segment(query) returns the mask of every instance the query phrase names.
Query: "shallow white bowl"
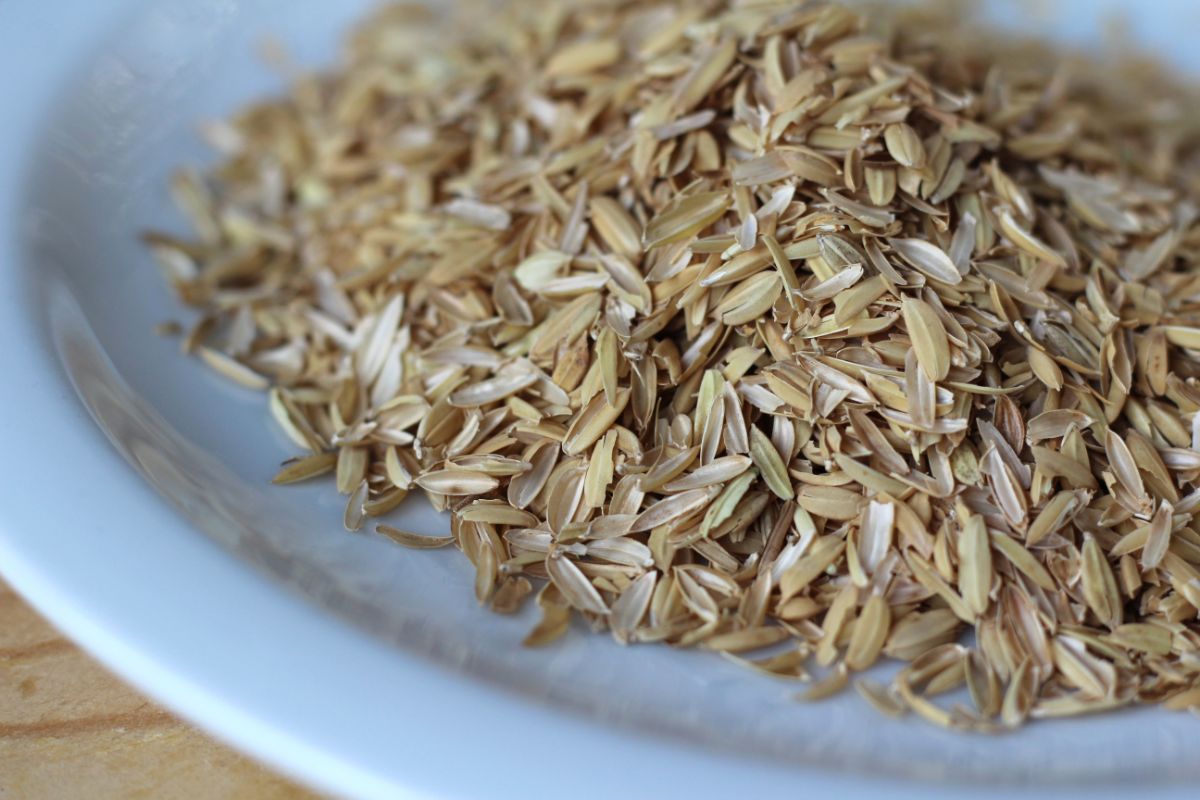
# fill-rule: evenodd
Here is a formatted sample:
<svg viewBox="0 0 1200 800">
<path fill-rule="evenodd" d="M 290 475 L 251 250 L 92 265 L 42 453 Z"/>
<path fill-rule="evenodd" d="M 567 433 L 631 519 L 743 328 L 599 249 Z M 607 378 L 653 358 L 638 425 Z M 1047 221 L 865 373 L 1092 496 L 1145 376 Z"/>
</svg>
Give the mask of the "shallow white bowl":
<svg viewBox="0 0 1200 800">
<path fill-rule="evenodd" d="M 0 128 L 0 446 L 0 571 L 38 608 L 117 672 L 204 728 L 313 785 L 347 796 L 394 797 L 729 795 L 836 792 L 836 796 L 955 797 L 968 787 L 981 794 L 1065 795 L 1085 787 L 1094 796 L 1118 795 L 1135 786 L 1161 797 L 1188 797 L 1200 775 L 1200 726 L 1193 717 L 1145 709 L 1091 719 L 1045 723 L 999 738 L 963 737 L 907 720 L 881 719 L 852 693 L 815 706 L 792 702 L 793 686 L 750 674 L 712 656 L 651 647 L 624 649 L 579 629 L 553 648 L 528 652 L 517 644 L 531 620 L 498 618 L 474 605 L 467 563 L 453 552 L 412 553 L 369 535 L 350 536 L 340 530 L 340 504 L 324 486 L 281 489 L 266 484 L 279 461 L 293 453 L 269 425 L 262 397 L 230 387 L 150 333 L 152 324 L 179 312 L 135 236 L 145 227 L 180 228 L 166 200 L 165 177 L 180 162 L 204 159 L 194 124 L 282 86 L 253 56 L 262 34 L 273 33 L 305 64 L 329 61 L 341 30 L 369 4 L 263 0 L 68 1 L 49 4 L 0 2 L 0 74 L 4 75 L 5 122 Z M 1200 65 L 1193 41 L 1200 22 L 1192 3 L 1159 1 L 1132 16 L 1129 32 L 1189 69 Z M 996 3 L 996 16 L 1080 43 L 1099 40 L 1104 8 L 1136 4 L 1078 0 L 1025 16 L 1020 3 Z M 402 512 L 408 526 L 439 533 L 447 523 L 414 504 Z"/>
</svg>

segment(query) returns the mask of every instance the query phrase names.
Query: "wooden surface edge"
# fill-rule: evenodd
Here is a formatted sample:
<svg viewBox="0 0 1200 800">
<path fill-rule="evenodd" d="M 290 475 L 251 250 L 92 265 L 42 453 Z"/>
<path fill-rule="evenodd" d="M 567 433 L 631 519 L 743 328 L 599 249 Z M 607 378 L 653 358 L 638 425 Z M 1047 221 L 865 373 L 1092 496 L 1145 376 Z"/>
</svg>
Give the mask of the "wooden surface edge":
<svg viewBox="0 0 1200 800">
<path fill-rule="evenodd" d="M 206 798 L 270 800 L 308 800 L 317 796 L 207 736 L 129 688 L 54 629 L 6 585 L 0 582 L 0 800 L 43 800 L 80 797 L 95 799 L 202 800 Z"/>
</svg>

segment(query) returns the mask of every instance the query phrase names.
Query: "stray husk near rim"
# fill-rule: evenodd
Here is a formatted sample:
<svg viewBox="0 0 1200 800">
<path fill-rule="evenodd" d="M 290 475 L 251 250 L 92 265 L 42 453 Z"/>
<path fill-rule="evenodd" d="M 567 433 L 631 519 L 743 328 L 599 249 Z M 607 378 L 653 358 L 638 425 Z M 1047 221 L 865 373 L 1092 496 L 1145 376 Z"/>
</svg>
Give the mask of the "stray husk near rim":
<svg viewBox="0 0 1200 800">
<path fill-rule="evenodd" d="M 204 128 L 223 160 L 211 172 L 179 171 L 171 186 L 195 237 L 145 236 L 167 279 L 200 314 L 183 347 L 229 380 L 266 393 L 271 416 L 305 455 L 284 465 L 278 484 L 333 474 L 350 530 L 389 513 L 417 488 L 451 517 L 451 539 L 377 526 L 392 542 L 422 550 L 454 543 L 474 565 L 478 601 L 507 614 L 534 597 L 542 617 L 525 644 L 549 646 L 578 616 L 621 641 L 707 647 L 767 674 L 814 683 L 799 697 L 819 700 L 851 684 L 879 710 L 974 732 L 1141 703 L 1200 709 L 1200 363 L 1196 128 L 1181 90 L 1154 71 L 1109 72 L 1040 55 L 1015 61 L 944 32 L 936 9 L 889 13 L 878 31 L 848 8 L 826 3 L 620 2 L 491 5 L 486 21 L 406 4 L 384 7 L 352 34 L 343 64 L 324 74 L 296 74 L 289 93 Z M 903 663 L 890 686 L 854 676 L 884 659 Z M 965 685 L 972 705 L 946 708 L 937 696 Z"/>
</svg>

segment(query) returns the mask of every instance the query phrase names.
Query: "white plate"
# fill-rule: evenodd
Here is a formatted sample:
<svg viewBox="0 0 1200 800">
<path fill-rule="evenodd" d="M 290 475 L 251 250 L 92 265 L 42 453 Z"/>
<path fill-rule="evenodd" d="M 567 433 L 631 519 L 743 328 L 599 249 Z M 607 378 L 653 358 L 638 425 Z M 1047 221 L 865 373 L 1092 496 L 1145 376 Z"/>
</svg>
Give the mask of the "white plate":
<svg viewBox="0 0 1200 800">
<path fill-rule="evenodd" d="M 262 397 L 227 386 L 148 330 L 179 311 L 135 237 L 144 227 L 179 228 L 164 189 L 166 175 L 181 161 L 202 159 L 194 124 L 282 86 L 253 55 L 262 33 L 273 32 L 305 63 L 328 61 L 340 32 L 368 3 L 290 3 L 280 0 L 73 1 L 48 4 L 0 2 L 0 74 L 4 74 L 4 124 L 0 128 L 0 390 L 1 447 L 0 570 L 39 609 L 123 676 L 205 728 L 311 784 L 345 795 L 467 797 L 510 794 L 581 797 L 831 791 L 843 796 L 953 797 L 969 786 L 983 794 L 1062 795 L 1087 783 L 1093 796 L 1152 786 L 1157 797 L 1184 797 L 1200 776 L 1200 738 L 1194 717 L 1151 710 L 1040 724 L 999 738 L 966 737 L 878 716 L 852 693 L 815 706 L 792 702 L 794 687 L 745 672 L 713 656 L 651 647 L 624 649 L 579 629 L 553 648 L 528 652 L 517 644 L 530 620 L 494 617 L 471 600 L 471 573 L 457 553 L 410 553 L 371 536 L 340 531 L 340 504 L 325 487 L 271 488 L 266 481 L 291 450 L 268 426 Z M 1134 34 L 1194 69 L 1197 13 L 1187 2 L 1155 2 L 1135 18 Z M 1081 1 L 1056 5 L 1037 25 L 1083 43 L 1099 36 L 1097 5 Z M 438 533 L 446 521 L 416 506 L 405 510 L 408 525 Z M 1018 24 L 1032 24 L 1009 3 L 997 7 Z"/>
</svg>

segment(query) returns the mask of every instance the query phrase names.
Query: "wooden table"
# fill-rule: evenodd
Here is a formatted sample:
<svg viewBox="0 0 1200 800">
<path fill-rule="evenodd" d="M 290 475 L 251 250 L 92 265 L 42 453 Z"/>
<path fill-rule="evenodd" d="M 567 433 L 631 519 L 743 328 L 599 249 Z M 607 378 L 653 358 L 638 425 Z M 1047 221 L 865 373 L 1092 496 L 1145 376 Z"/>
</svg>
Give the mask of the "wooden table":
<svg viewBox="0 0 1200 800">
<path fill-rule="evenodd" d="M 51 627 L 4 584 L 0 582 L 0 800 L 38 800 L 53 798 L 188 800 L 208 798 L 245 798 L 249 800 L 304 799 L 316 797 L 202 734 L 121 683 Z"/>
</svg>

